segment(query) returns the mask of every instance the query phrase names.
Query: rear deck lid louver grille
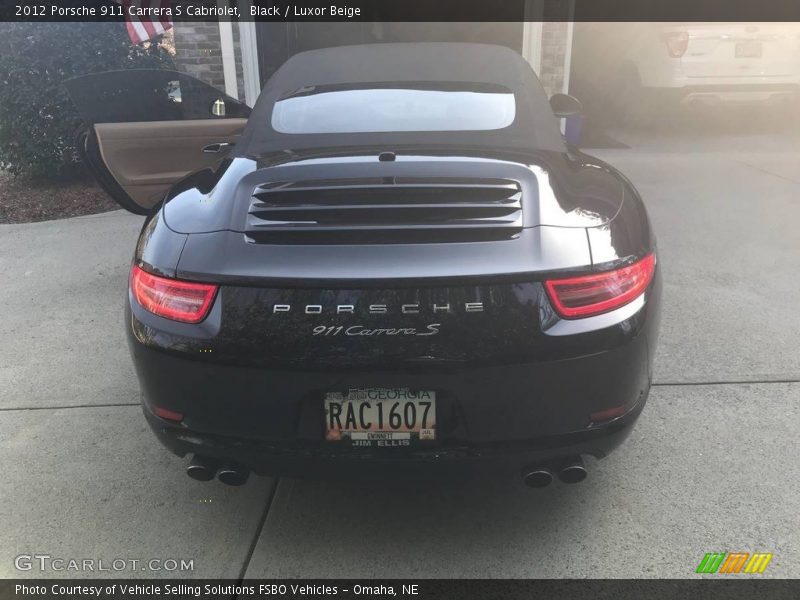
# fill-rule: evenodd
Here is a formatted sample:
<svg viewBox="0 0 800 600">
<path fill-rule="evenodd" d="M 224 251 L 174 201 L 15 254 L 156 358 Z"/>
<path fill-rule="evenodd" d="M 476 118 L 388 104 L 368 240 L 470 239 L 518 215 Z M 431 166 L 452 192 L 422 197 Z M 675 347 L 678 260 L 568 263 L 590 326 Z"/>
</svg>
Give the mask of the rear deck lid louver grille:
<svg viewBox="0 0 800 600">
<path fill-rule="evenodd" d="M 517 181 L 502 179 L 384 177 L 380 178 L 323 180 L 296 182 L 273 182 L 256 187 L 252 195 L 245 232 L 250 240 L 257 243 L 423 243 L 509 239 L 518 234 L 523 226 L 521 188 Z"/>
</svg>

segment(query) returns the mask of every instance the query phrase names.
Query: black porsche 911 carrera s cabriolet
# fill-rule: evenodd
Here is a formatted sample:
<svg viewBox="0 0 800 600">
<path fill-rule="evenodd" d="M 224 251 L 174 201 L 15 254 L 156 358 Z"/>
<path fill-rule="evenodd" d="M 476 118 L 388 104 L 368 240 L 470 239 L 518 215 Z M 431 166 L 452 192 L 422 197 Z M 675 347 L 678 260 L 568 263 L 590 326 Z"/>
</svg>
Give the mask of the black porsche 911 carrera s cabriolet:
<svg viewBox="0 0 800 600">
<path fill-rule="evenodd" d="M 242 485 L 251 472 L 302 476 L 474 472 L 477 466 L 518 477 L 531 486 L 580 481 L 587 475 L 581 456 L 603 457 L 624 440 L 643 408 L 649 392 L 658 327 L 660 285 L 655 241 L 642 200 L 630 182 L 614 168 L 565 144 L 557 118 L 573 114 L 580 105 L 568 95 L 549 100 L 528 62 L 510 49 L 480 44 L 422 43 L 337 47 L 294 55 L 271 77 L 253 109 L 184 74 L 163 70 L 123 71 L 85 76 L 68 82 L 69 91 L 89 125 L 81 144 L 84 160 L 107 191 L 126 209 L 146 216 L 130 272 L 125 325 L 142 392 L 144 415 L 158 438 L 175 454 L 193 456 L 188 472 L 193 478 Z"/>
</svg>

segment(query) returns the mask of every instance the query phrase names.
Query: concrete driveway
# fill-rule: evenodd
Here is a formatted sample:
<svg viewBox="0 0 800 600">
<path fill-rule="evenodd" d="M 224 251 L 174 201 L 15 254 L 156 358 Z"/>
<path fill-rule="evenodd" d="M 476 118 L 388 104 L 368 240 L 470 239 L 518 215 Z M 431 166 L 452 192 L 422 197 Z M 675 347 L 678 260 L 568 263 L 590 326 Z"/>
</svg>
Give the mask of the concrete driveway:
<svg viewBox="0 0 800 600">
<path fill-rule="evenodd" d="M 86 572 L 17 571 L 15 556 L 41 554 L 67 559 L 138 560 L 137 567 L 98 575 L 226 577 L 691 577 L 702 556 L 709 551 L 764 551 L 775 555 L 763 577 L 800 577 L 800 443 L 800 352 L 796 349 L 800 321 L 800 153 L 788 150 L 800 146 L 762 136 L 732 152 L 728 143 L 696 147 L 669 139 L 649 141 L 637 149 L 595 151 L 629 175 L 645 197 L 658 234 L 665 286 L 662 337 L 650 402 L 629 441 L 606 461 L 589 463 L 590 477 L 581 485 L 529 490 L 519 484 L 401 487 L 254 478 L 242 489 L 194 482 L 183 474 L 183 462 L 161 449 L 145 426 L 138 407 L 138 387 L 125 346 L 122 325 L 122 301 L 130 257 L 141 219 L 121 212 L 54 222 L 0 227 L 0 462 L 4 469 L 0 498 L 0 576 L 87 576 Z M 142 561 L 193 559 L 192 571 L 142 570 Z"/>
</svg>

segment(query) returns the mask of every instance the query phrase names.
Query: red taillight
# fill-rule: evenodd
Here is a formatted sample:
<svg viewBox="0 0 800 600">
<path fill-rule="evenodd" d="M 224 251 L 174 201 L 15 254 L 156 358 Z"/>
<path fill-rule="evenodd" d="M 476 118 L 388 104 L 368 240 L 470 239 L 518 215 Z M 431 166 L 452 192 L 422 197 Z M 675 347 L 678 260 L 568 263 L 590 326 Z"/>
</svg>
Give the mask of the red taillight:
<svg viewBox="0 0 800 600">
<path fill-rule="evenodd" d="M 215 297 L 218 287 L 214 285 L 195 283 L 161 277 L 146 272 L 136 265 L 131 270 L 130 287 L 137 302 L 151 313 L 173 320 L 188 323 L 199 323 L 205 319 Z"/>
<path fill-rule="evenodd" d="M 665 43 L 670 57 L 679 58 L 683 56 L 688 48 L 689 38 L 688 32 L 670 32 L 662 34 L 662 39 Z"/>
<path fill-rule="evenodd" d="M 617 270 L 564 279 L 548 280 L 545 284 L 549 297 L 557 313 L 567 319 L 592 316 L 613 310 L 633 300 L 645 291 L 652 279 L 655 267 L 655 254 L 651 254 L 637 262 Z"/>
</svg>

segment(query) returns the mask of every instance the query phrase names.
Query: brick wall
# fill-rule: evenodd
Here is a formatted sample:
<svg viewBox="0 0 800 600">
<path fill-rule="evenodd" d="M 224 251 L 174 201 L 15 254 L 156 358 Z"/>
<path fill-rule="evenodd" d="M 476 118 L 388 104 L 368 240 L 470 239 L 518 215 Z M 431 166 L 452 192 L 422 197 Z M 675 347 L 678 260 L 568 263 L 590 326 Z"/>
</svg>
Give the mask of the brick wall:
<svg viewBox="0 0 800 600">
<path fill-rule="evenodd" d="M 178 22 L 174 24 L 175 62 L 178 69 L 224 91 L 225 85 L 220 47 L 219 24 L 215 22 Z M 233 32 L 234 50 L 236 62 L 238 97 L 244 99 L 241 53 L 238 25 L 233 24 Z"/>
<path fill-rule="evenodd" d="M 542 36 L 542 53 L 541 68 L 539 76 L 548 95 L 561 92 L 563 88 L 566 51 L 567 32 L 568 24 L 564 22 L 544 22 Z"/>
<path fill-rule="evenodd" d="M 567 42 L 569 35 L 569 22 L 574 16 L 574 0 L 530 0 L 541 9 L 540 15 L 543 21 L 542 28 L 541 68 L 538 74 L 548 95 L 562 92 L 565 79 L 565 63 L 567 55 Z"/>
</svg>

